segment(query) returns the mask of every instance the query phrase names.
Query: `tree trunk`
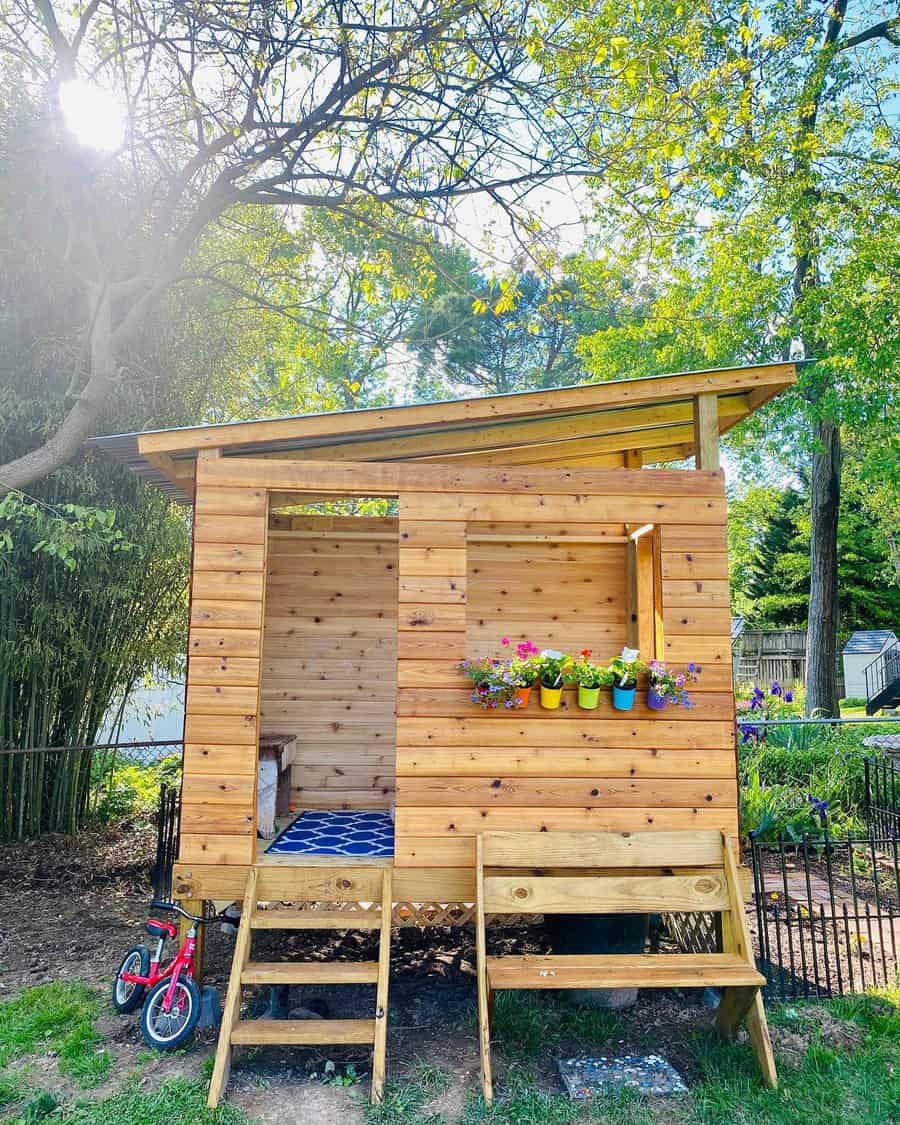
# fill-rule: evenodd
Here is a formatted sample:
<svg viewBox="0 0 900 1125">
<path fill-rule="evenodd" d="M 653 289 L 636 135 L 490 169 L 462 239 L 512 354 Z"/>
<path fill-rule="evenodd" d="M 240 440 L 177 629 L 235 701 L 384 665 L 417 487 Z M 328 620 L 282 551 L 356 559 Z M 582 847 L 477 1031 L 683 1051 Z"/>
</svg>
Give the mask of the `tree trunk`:
<svg viewBox="0 0 900 1125">
<path fill-rule="evenodd" d="M 807 645 L 806 713 L 838 716 L 838 703 L 835 673 L 836 641 L 838 621 L 838 569 L 837 546 L 841 475 L 841 442 L 839 426 L 833 420 L 823 419 L 816 423 L 815 432 L 816 444 L 812 459 L 810 488 L 811 508 L 810 569 L 810 592 Z"/>
<path fill-rule="evenodd" d="M 40 447 L 0 466 L 0 497 L 9 490 L 22 491 L 77 458 L 85 440 L 94 433 L 96 424 L 114 395 L 117 367 L 113 341 L 110 295 L 107 286 L 101 286 L 91 295 L 88 362 L 89 368 L 88 376 L 81 390 L 73 389 L 74 401 L 58 428 Z"/>
</svg>

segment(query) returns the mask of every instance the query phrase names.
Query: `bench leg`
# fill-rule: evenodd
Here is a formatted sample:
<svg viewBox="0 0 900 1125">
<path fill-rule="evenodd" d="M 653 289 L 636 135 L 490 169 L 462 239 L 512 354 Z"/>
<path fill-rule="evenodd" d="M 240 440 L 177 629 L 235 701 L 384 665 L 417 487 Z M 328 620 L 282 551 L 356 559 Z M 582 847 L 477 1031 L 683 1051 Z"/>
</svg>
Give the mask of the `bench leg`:
<svg viewBox="0 0 900 1125">
<path fill-rule="evenodd" d="M 762 993 L 757 989 L 751 1005 L 746 1015 L 746 1024 L 752 1046 L 761 1070 L 764 1084 L 771 1089 L 778 1089 L 778 1077 L 765 1014 Z"/>
<path fill-rule="evenodd" d="M 494 992 L 488 990 L 486 981 L 482 984 L 480 979 L 479 996 L 479 1026 L 481 1065 L 483 1095 L 487 1105 L 491 1105 L 493 1101 L 493 1091 L 490 1034 L 490 1018 L 492 1013 Z"/>
<path fill-rule="evenodd" d="M 716 1017 L 717 1028 L 720 1038 L 727 1041 L 733 1038 L 741 1022 L 753 1003 L 754 994 L 758 994 L 758 987 L 726 987 L 723 991 Z"/>
</svg>

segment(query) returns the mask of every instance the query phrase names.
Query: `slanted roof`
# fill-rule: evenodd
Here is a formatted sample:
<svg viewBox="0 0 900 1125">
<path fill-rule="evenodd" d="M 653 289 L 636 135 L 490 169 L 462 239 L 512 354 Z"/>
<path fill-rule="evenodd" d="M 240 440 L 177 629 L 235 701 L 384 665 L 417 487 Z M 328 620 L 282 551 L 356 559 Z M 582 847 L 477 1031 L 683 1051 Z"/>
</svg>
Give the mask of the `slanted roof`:
<svg viewBox="0 0 900 1125">
<path fill-rule="evenodd" d="M 892 630 L 866 630 L 854 632 L 844 646 L 843 653 L 850 655 L 860 655 L 865 654 L 876 655 L 882 652 L 888 645 L 896 642 L 897 638 Z"/>
<path fill-rule="evenodd" d="M 699 396 L 716 395 L 719 433 L 725 432 L 796 381 L 796 363 L 770 364 L 673 374 L 431 403 L 205 425 L 94 438 L 88 444 L 101 448 L 181 501 L 191 502 L 194 462 L 200 450 L 218 448 L 225 455 L 284 457 L 294 455 L 308 459 L 370 461 L 460 461 L 466 464 L 569 466 L 584 468 L 620 464 L 628 451 L 640 451 L 643 464 L 687 458 L 694 454 L 694 409 Z"/>
</svg>

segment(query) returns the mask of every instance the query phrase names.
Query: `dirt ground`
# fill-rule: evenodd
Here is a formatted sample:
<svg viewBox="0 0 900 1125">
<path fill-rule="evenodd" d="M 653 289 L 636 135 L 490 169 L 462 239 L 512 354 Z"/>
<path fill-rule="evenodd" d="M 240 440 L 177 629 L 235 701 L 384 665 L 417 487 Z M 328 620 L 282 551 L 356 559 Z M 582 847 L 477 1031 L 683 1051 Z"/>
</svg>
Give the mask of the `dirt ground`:
<svg viewBox="0 0 900 1125">
<path fill-rule="evenodd" d="M 28 987 L 68 978 L 94 983 L 106 993 L 121 956 L 130 945 L 146 939 L 142 929 L 149 899 L 147 872 L 154 839 L 147 831 L 85 833 L 76 840 L 55 838 L 0 849 L 0 1001 Z M 469 927 L 395 930 L 392 964 L 388 1073 L 396 1076 L 418 1061 L 446 1070 L 453 1081 L 426 1111 L 442 1114 L 447 1123 L 460 1119 L 466 1097 L 478 1084 L 474 935 Z M 363 1082 L 368 1075 L 369 1052 L 363 1047 L 245 1049 L 236 1053 L 228 1100 L 262 1123 L 292 1119 L 292 1111 L 322 1125 L 348 1125 L 365 1120 L 359 1092 L 335 1083 L 350 1062 Z M 650 1050 L 665 1055 L 691 1085 L 693 1057 L 685 1045 L 692 1031 L 711 1026 L 712 1013 L 700 993 L 680 994 L 643 994 L 639 1005 L 621 1014 L 608 1041 L 595 1043 L 597 1053 L 622 1055 Z M 204 1060 L 214 1052 L 215 1031 L 202 1032 L 191 1050 L 171 1056 L 148 1053 L 141 1039 L 136 1016 L 116 1016 L 110 1007 L 97 1025 L 115 1059 L 108 1080 L 91 1094 L 98 1098 L 118 1088 L 126 1077 L 138 1070 L 141 1085 L 151 1089 L 166 1077 L 197 1076 Z M 367 934 L 337 934 L 326 948 L 311 934 L 263 935 L 254 944 L 254 959 L 332 958 L 372 959 L 375 937 Z M 297 1017 L 312 1012 L 343 1018 L 372 1015 L 373 986 L 291 989 L 287 1009 Z M 233 939 L 211 925 L 208 937 L 205 983 L 215 986 L 224 999 Z M 494 932 L 491 941 L 507 951 L 546 948 L 545 936 L 539 928 L 512 927 Z M 577 1045 L 561 1041 L 534 1062 L 539 1084 L 548 1091 L 560 1090 L 553 1060 Z M 42 1086 L 65 1097 L 75 1094 L 60 1077 L 51 1059 L 37 1060 Z M 268 990 L 247 991 L 249 1015 L 261 1014 L 269 1002 Z M 507 1063 L 498 1051 L 495 1063 L 501 1083 Z"/>
</svg>

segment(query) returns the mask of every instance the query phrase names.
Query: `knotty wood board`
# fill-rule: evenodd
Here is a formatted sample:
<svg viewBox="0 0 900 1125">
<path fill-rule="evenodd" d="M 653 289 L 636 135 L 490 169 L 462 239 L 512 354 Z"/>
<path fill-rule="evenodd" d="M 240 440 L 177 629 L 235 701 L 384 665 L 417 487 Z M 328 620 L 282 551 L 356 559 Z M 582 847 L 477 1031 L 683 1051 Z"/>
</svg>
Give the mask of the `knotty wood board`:
<svg viewBox="0 0 900 1125">
<path fill-rule="evenodd" d="M 255 806 L 255 747 L 259 724 L 298 735 L 302 748 L 291 782 L 295 802 L 314 807 L 383 807 L 390 802 L 397 766 L 397 867 L 432 869 L 471 864 L 475 833 L 483 828 L 618 831 L 708 828 L 737 832 L 724 492 L 721 474 L 635 470 L 541 470 L 413 465 L 306 464 L 238 457 L 199 463 L 186 736 L 184 860 L 208 865 L 246 863 Z M 639 583 L 642 598 L 653 592 L 660 650 L 673 662 L 706 664 L 693 711 L 650 712 L 642 702 L 628 714 L 613 712 L 606 697 L 596 713 L 579 712 L 570 690 L 559 713 L 541 712 L 535 698 L 526 713 L 483 715 L 471 703 L 455 664 L 464 657 L 499 652 L 502 635 L 575 651 L 589 646 L 601 660 L 620 650 L 626 635 L 625 531 L 647 521 L 655 525 L 657 579 Z M 399 494 L 400 520 L 267 515 L 267 491 L 292 489 Z"/>
<path fill-rule="evenodd" d="M 299 516 L 272 519 L 279 528 L 269 539 L 262 679 L 262 727 L 297 736 L 297 750 L 291 778 L 292 804 L 299 808 L 386 808 L 393 801 L 397 651 L 398 554 L 397 519 Z M 375 542 L 353 537 L 363 531 L 385 536 Z"/>
<path fill-rule="evenodd" d="M 670 486 L 660 473 L 597 473 L 595 490 L 581 490 L 581 474 L 571 473 L 573 493 L 540 487 L 546 480 L 524 471 L 505 474 L 506 489 L 478 492 L 473 478 L 464 487 L 400 494 L 400 588 L 406 592 L 399 613 L 396 852 L 397 868 L 473 862 L 475 833 L 492 827 L 523 830 L 680 830 L 706 828 L 737 833 L 737 813 L 724 496 L 718 484 L 681 492 L 685 477 Z M 607 692 L 597 712 L 579 711 L 571 688 L 558 712 L 540 710 L 535 694 L 526 711 L 483 713 L 474 708 L 467 683 L 456 680 L 458 659 L 502 652 L 501 637 L 576 652 L 586 646 L 601 660 L 617 654 L 626 640 L 626 579 L 624 531 L 645 522 L 654 524 L 655 546 L 640 556 L 637 586 L 642 634 L 672 661 L 706 663 L 691 710 L 650 711 L 642 696 L 629 714 L 612 710 Z M 613 475 L 622 485 L 617 492 L 604 485 Z"/>
</svg>

